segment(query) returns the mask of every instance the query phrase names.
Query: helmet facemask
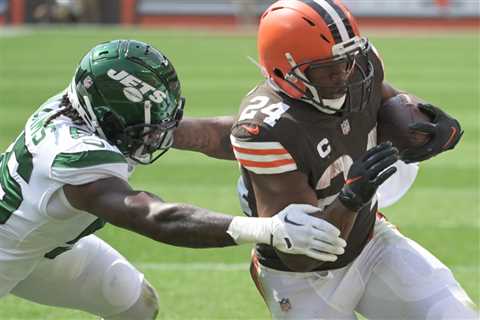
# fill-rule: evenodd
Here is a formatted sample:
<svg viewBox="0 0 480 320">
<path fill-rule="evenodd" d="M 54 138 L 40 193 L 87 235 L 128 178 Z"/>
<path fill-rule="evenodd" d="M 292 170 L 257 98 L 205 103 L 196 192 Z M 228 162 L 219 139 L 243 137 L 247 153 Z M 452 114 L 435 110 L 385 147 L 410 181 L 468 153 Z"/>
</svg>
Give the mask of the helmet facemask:
<svg viewBox="0 0 480 320">
<path fill-rule="evenodd" d="M 173 132 L 183 117 L 183 111 L 185 100 L 182 96 L 180 99 L 174 115 L 170 118 L 164 119 L 161 123 L 152 124 L 148 123 L 148 116 L 145 124 L 139 124 L 127 126 L 118 115 L 111 111 L 107 112 L 102 119 L 102 127 L 109 128 L 104 130 L 108 140 L 115 145 L 130 159 L 139 164 L 150 164 L 156 161 L 169 150 L 173 143 Z M 149 108 L 147 100 L 145 108 L 147 114 Z"/>
<path fill-rule="evenodd" d="M 283 77 L 286 82 L 302 94 L 300 98 L 301 100 L 311 104 L 321 111 L 330 114 L 336 113 L 340 111 L 345 112 L 351 112 L 363 110 L 369 101 L 373 76 L 373 66 L 366 55 L 369 48 L 368 42 L 365 38 L 355 37 L 347 41 L 333 46 L 332 50 L 333 54 L 332 58 L 311 60 L 299 63 L 296 62 L 291 54 L 287 52 L 285 56 L 291 67 L 290 71 Z M 308 74 L 314 70 L 319 69 L 329 70 L 327 69 L 344 64 L 345 70 L 348 74 L 347 81 L 341 85 L 332 86 L 315 84 L 309 79 Z M 360 105 L 354 106 L 351 99 L 353 92 L 360 93 L 361 99 Z M 333 93 L 337 96 L 341 93 L 344 95 L 333 98 L 325 97 L 325 93 Z M 358 61 L 364 58 L 366 68 Z M 354 77 L 359 75 L 359 80 Z"/>
</svg>

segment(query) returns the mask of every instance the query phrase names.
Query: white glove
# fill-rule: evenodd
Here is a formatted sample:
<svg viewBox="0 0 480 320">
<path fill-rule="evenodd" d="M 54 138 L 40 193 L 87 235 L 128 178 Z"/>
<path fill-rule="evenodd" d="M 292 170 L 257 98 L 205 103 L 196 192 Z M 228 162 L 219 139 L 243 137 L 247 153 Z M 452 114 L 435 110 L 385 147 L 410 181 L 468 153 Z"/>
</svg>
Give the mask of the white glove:
<svg viewBox="0 0 480 320">
<path fill-rule="evenodd" d="M 271 218 L 272 222 L 271 245 L 278 250 L 288 254 L 299 254 L 308 256 L 321 261 L 333 261 L 337 260 L 337 256 L 343 254 L 346 241 L 339 237 L 340 233 L 339 229 L 325 220 L 311 216 L 308 214 L 320 211 L 318 207 L 304 204 L 291 204 Z"/>
<path fill-rule="evenodd" d="M 268 244 L 285 253 L 305 255 L 312 258 L 322 261 L 333 261 L 337 260 L 337 255 L 343 254 L 347 242 L 339 237 L 340 231 L 325 220 L 311 216 L 307 213 L 319 212 L 319 208 L 310 205 L 300 204 L 291 204 L 282 210 L 275 216 L 268 218 L 238 217 L 234 217 L 228 228 L 227 232 L 237 244 L 250 243 L 259 243 Z"/>
</svg>

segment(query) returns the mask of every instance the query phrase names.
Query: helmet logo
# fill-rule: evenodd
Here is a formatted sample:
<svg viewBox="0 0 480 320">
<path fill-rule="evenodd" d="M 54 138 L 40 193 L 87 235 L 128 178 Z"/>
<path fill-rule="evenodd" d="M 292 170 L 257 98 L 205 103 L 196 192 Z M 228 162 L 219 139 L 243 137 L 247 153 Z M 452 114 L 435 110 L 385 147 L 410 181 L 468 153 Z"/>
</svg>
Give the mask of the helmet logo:
<svg viewBox="0 0 480 320">
<path fill-rule="evenodd" d="M 151 101 L 157 103 L 161 103 L 167 96 L 164 92 L 160 90 L 156 90 L 156 88 L 141 80 L 123 70 L 118 72 L 113 69 L 108 69 L 107 75 L 112 79 L 119 82 L 125 87 L 123 91 L 124 94 L 127 99 L 133 102 L 140 102 L 144 101 L 146 95 L 148 94 L 147 98 Z"/>
<path fill-rule="evenodd" d="M 143 96 L 139 90 L 133 87 L 125 87 L 123 90 L 123 92 L 126 98 L 131 101 L 136 103 L 144 101 L 143 100 Z"/>
</svg>

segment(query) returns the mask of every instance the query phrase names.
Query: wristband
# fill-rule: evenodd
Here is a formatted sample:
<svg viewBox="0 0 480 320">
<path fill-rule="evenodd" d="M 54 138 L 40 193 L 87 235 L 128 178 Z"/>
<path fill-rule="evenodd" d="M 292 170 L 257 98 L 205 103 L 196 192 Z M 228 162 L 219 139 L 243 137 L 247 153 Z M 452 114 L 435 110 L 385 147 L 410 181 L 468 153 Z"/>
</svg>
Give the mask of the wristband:
<svg viewBox="0 0 480 320">
<path fill-rule="evenodd" d="M 237 244 L 252 243 L 257 243 L 270 244 L 270 239 L 272 232 L 272 223 L 271 218 L 263 218 L 241 217 L 234 217 L 231 222 L 227 230 L 227 232 L 231 237 Z"/>
<path fill-rule="evenodd" d="M 355 212 L 358 212 L 365 204 L 360 197 L 359 197 L 349 189 L 344 187 L 341 191 L 338 196 L 339 201 L 348 209 Z"/>
</svg>

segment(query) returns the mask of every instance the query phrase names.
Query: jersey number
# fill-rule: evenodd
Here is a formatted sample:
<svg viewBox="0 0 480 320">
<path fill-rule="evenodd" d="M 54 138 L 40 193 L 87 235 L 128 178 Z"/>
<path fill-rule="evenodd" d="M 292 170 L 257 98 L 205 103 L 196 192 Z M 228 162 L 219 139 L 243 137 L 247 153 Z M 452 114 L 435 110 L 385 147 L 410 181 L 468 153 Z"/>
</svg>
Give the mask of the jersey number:
<svg viewBox="0 0 480 320">
<path fill-rule="evenodd" d="M 353 163 L 353 159 L 348 155 L 344 154 L 338 158 L 326 169 L 317 183 L 316 188 L 317 194 L 320 193 L 324 194 L 318 201 L 318 207 L 322 209 L 331 203 L 336 199 L 338 192 L 333 194 L 329 189 L 333 180 L 339 175 L 343 175 L 343 179 L 347 180 L 348 171 Z M 331 149 L 327 139 L 325 137 L 318 145 L 318 149 L 319 155 L 323 158 L 330 153 Z M 368 150 L 377 144 L 376 138 L 377 134 L 375 127 L 368 134 L 367 146 L 366 150 Z"/>
<path fill-rule="evenodd" d="M 33 158 L 25 143 L 25 132 L 22 132 L 15 142 L 12 148 L 4 154 L 0 156 L 0 224 L 4 224 L 9 218 L 15 210 L 19 208 L 23 200 L 21 187 L 17 179 L 21 178 L 27 185 L 30 181 L 31 176 L 33 169 Z M 30 126 L 32 142 L 36 145 L 46 137 L 45 127 L 44 124 L 47 118 L 46 116 L 40 118 L 39 114 L 35 114 L 32 118 L 32 123 Z M 13 167 L 12 171 L 15 171 L 14 176 L 10 173 L 10 167 Z M 14 155 L 15 159 L 11 159 Z"/>
<path fill-rule="evenodd" d="M 10 164 L 12 166 L 16 167 L 16 173 L 17 177 L 21 177 L 28 185 L 33 168 L 32 156 L 25 145 L 25 134 L 22 133 L 13 146 L 13 148 L 4 154 L 0 155 L 0 224 L 4 224 L 15 210 L 17 210 L 23 200 L 22 190 L 20 185 L 14 177 L 10 174 L 9 164 L 12 160 L 12 156 L 15 156 L 15 162 Z"/>
<path fill-rule="evenodd" d="M 288 105 L 281 103 L 279 103 L 268 105 L 270 99 L 265 96 L 257 96 L 251 100 L 249 105 L 244 109 L 240 116 L 239 121 L 253 119 L 259 111 L 267 116 L 263 121 L 269 126 L 273 127 L 281 117 L 283 113 L 289 109 Z"/>
</svg>

